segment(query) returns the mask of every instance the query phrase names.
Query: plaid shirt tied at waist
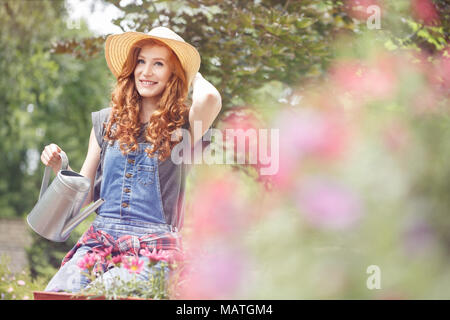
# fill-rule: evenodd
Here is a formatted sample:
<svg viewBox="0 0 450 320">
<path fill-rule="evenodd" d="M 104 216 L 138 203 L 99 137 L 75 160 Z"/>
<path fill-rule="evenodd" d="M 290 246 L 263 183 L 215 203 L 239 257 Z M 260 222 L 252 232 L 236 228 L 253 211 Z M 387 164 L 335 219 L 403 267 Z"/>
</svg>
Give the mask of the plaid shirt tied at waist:
<svg viewBox="0 0 450 320">
<path fill-rule="evenodd" d="M 178 233 L 164 232 L 166 233 L 151 233 L 140 237 L 129 235 L 125 235 L 120 237 L 116 240 L 109 234 L 101 230 L 96 230 L 92 224 L 91 226 L 83 235 L 73 248 L 67 253 L 62 262 L 61 267 L 70 260 L 81 246 L 86 245 L 92 248 L 91 251 L 102 251 L 106 249 L 112 248 L 111 253 L 112 257 L 119 255 L 134 255 L 138 256 L 141 249 L 172 250 L 181 251 L 181 240 L 178 236 Z"/>
</svg>

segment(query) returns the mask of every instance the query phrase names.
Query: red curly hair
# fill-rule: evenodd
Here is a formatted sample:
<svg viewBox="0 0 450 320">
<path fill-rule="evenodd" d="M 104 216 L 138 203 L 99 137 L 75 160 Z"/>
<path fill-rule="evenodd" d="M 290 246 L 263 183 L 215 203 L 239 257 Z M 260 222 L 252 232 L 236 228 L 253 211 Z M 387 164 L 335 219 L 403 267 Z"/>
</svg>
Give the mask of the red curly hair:
<svg viewBox="0 0 450 320">
<path fill-rule="evenodd" d="M 158 151 L 158 160 L 163 161 L 169 157 L 172 149 L 182 139 L 178 134 L 178 140 L 171 141 L 171 135 L 188 122 L 189 108 L 185 103 L 188 95 L 188 86 L 184 71 L 178 59 L 171 49 L 161 42 L 151 39 L 147 39 L 137 43 L 132 47 L 112 92 L 110 104 L 112 108 L 110 120 L 106 127 L 105 140 L 118 140 L 121 151 L 124 155 L 138 148 L 137 140 L 141 127 L 139 115 L 142 107 L 142 99 L 135 86 L 134 72 L 137 62 L 139 53 L 144 45 L 148 44 L 164 46 L 170 50 L 169 62 L 173 71 L 159 101 L 158 107 L 151 116 L 146 132 L 146 141 L 152 143 L 152 148 L 146 148 L 146 152 L 150 158 Z"/>
</svg>

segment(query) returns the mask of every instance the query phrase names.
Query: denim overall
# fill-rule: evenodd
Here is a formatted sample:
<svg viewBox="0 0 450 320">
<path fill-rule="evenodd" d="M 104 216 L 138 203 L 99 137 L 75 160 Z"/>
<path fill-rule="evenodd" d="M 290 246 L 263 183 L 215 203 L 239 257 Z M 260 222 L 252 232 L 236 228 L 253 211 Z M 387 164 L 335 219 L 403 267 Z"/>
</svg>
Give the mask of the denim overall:
<svg viewBox="0 0 450 320">
<path fill-rule="evenodd" d="M 171 232 L 178 235 L 176 228 L 166 224 L 163 208 L 159 181 L 157 153 L 150 158 L 145 151 L 145 147 L 151 147 L 151 143 L 139 143 L 138 151 L 130 152 L 126 155 L 122 154 L 117 141 L 113 143 L 108 143 L 105 153 L 100 195 L 105 201 L 99 209 L 98 214 L 92 225 L 97 229 L 105 231 L 116 239 L 124 235 L 131 235 L 139 237 L 149 233 L 164 233 Z M 91 248 L 87 246 L 81 246 L 70 260 L 61 267 L 46 287 L 45 291 L 61 291 L 78 292 L 88 284 L 88 279 L 81 274 L 81 270 L 76 264 Z M 131 279 L 129 272 L 122 267 L 116 267 L 106 272 L 103 276 L 106 285 L 113 278 L 118 276 L 123 280 Z M 140 256 L 145 266 L 142 272 L 138 275 L 138 279 L 147 281 L 151 271 L 148 267 L 148 257 Z M 161 268 L 158 263 L 155 268 Z"/>
</svg>

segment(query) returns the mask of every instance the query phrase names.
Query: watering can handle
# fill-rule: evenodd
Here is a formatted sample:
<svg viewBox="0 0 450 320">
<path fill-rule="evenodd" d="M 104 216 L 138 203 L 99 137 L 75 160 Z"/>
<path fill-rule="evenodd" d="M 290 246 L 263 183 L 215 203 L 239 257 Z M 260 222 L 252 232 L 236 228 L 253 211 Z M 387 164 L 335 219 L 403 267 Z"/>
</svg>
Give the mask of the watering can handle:
<svg viewBox="0 0 450 320">
<path fill-rule="evenodd" d="M 41 186 L 39 197 L 40 200 L 41 198 L 45 192 L 48 186 L 51 174 L 51 168 L 50 166 L 46 166 L 44 172 L 44 174 Z M 68 160 L 67 156 L 64 151 L 60 151 L 59 154 L 62 160 L 61 170 L 67 170 L 68 168 Z"/>
</svg>

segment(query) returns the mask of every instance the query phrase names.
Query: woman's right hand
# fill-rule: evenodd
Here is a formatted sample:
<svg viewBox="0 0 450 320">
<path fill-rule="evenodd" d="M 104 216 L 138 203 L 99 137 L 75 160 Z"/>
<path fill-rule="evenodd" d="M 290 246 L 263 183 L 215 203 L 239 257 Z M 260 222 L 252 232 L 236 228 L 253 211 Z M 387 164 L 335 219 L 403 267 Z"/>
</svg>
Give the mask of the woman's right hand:
<svg viewBox="0 0 450 320">
<path fill-rule="evenodd" d="M 57 145 L 52 143 L 52 144 L 45 146 L 45 147 L 41 154 L 41 160 L 44 165 L 52 167 L 53 170 L 55 174 L 61 169 L 62 161 L 61 157 L 59 156 L 59 152 L 61 152 L 61 148 Z"/>
</svg>

